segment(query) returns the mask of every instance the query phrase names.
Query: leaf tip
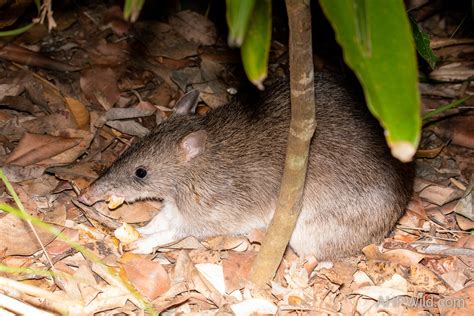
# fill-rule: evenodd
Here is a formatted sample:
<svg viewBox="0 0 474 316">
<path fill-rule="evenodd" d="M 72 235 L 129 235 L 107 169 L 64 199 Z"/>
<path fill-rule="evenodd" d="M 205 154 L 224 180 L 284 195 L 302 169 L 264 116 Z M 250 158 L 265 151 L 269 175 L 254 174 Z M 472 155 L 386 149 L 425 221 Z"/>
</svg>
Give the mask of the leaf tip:
<svg viewBox="0 0 474 316">
<path fill-rule="evenodd" d="M 414 147 L 412 143 L 405 141 L 399 141 L 389 144 L 389 147 L 390 145 L 392 155 L 399 160 L 403 162 L 408 162 L 412 160 L 416 152 L 416 148 Z"/>
</svg>

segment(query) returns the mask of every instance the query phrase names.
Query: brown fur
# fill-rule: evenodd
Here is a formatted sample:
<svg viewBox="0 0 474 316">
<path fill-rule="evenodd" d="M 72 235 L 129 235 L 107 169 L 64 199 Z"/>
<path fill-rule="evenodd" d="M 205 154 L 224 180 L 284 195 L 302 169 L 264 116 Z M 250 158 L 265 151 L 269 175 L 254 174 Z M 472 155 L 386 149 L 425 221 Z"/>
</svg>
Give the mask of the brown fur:
<svg viewBox="0 0 474 316">
<path fill-rule="evenodd" d="M 119 158 L 106 174 L 97 180 L 83 197 L 84 201 L 91 203 L 113 194 L 124 196 L 126 201 L 142 199 L 161 199 L 174 205 L 179 211 L 176 238 L 192 235 L 201 238 L 219 234 L 246 234 L 253 228 L 265 227 L 271 219 L 277 198 L 284 163 L 290 115 L 289 88 L 287 83 L 279 83 L 258 100 L 232 103 L 212 111 L 205 116 L 175 116 L 164 122 Z M 385 144 L 382 130 L 353 93 L 343 88 L 339 79 L 327 74 L 316 74 L 317 130 L 312 142 L 307 180 L 304 194 L 302 211 L 290 244 L 299 255 L 313 254 L 320 258 L 332 258 L 353 254 L 369 243 L 377 243 L 389 232 L 403 212 L 411 190 L 411 165 L 403 165 L 391 156 Z M 189 161 L 182 159 L 179 144 L 185 136 L 200 129 L 208 132 L 205 151 Z M 140 180 L 133 175 L 138 166 L 144 166 L 148 171 L 147 179 Z"/>
</svg>

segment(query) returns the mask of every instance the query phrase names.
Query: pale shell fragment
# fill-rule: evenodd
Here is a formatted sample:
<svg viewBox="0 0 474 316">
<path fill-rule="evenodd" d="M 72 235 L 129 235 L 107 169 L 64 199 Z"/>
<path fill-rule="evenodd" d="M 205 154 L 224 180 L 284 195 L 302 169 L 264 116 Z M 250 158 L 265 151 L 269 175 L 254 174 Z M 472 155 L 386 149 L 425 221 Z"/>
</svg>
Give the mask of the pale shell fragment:
<svg viewBox="0 0 474 316">
<path fill-rule="evenodd" d="M 124 198 L 119 196 L 112 195 L 107 201 L 107 205 L 109 209 L 115 209 L 122 205 L 124 202 Z"/>
<path fill-rule="evenodd" d="M 118 239 L 124 244 L 128 244 L 133 242 L 139 239 L 140 235 L 138 231 L 132 226 L 126 223 L 123 224 L 123 225 L 118 228 L 114 231 L 114 236 Z"/>
</svg>

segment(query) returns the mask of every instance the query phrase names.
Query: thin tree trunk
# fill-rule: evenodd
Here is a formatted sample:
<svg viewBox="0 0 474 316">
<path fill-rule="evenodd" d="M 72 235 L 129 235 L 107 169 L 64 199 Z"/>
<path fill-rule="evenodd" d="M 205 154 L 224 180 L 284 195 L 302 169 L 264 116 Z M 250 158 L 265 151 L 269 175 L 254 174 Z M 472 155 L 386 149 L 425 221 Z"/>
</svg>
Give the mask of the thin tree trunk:
<svg viewBox="0 0 474 316">
<path fill-rule="evenodd" d="M 309 147 L 316 127 L 315 116 L 314 75 L 312 48 L 311 23 L 311 14 L 308 0 L 286 0 L 290 33 L 289 43 L 290 63 L 291 109 L 291 120 L 287 146 L 287 152 L 283 176 L 276 210 L 264 241 L 252 268 L 250 279 L 257 287 L 262 287 L 273 278 L 280 263 L 293 231 L 301 209 L 302 196 L 307 171 Z"/>
</svg>

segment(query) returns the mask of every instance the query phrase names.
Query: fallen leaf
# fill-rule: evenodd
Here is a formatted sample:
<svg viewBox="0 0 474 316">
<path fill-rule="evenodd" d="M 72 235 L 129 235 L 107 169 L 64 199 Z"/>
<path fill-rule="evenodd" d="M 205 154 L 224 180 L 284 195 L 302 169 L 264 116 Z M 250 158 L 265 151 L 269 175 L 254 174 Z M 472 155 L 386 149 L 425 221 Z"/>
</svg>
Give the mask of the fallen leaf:
<svg viewBox="0 0 474 316">
<path fill-rule="evenodd" d="M 468 219 L 461 215 L 456 214 L 456 220 L 459 226 L 462 230 L 468 231 L 474 229 L 474 223 L 473 221 Z"/>
<path fill-rule="evenodd" d="M 243 251 L 247 250 L 249 244 L 248 240 L 244 237 L 228 236 L 216 236 L 207 239 L 202 242 L 205 247 L 211 250 L 226 250 Z"/>
<path fill-rule="evenodd" d="M 462 290 L 465 286 L 465 285 L 469 280 L 466 276 L 462 271 L 451 271 L 446 273 L 445 273 L 440 276 L 444 282 L 446 282 L 450 287 L 456 291 Z"/>
<path fill-rule="evenodd" d="M 113 108 L 107 111 L 105 115 L 106 120 L 108 121 L 119 120 L 137 118 L 142 117 L 146 117 L 152 115 L 155 111 L 155 109 L 151 110 L 143 110 L 135 107 L 133 108 Z"/>
<path fill-rule="evenodd" d="M 442 297 L 442 303 L 438 304 L 441 315 L 449 316 L 460 315 L 474 315 L 474 286 L 472 285 L 467 287 L 448 296 Z"/>
<path fill-rule="evenodd" d="M 222 265 L 207 263 L 203 263 L 199 264 L 194 265 L 204 280 L 215 290 L 219 292 L 222 295 L 226 294 L 225 282 L 223 269 Z"/>
<path fill-rule="evenodd" d="M 16 148 L 11 153 L 5 163 L 23 166 L 34 164 L 55 156 L 79 144 L 81 140 L 80 138 L 70 138 L 47 135 L 39 135 L 26 133 L 20 141 Z"/>
<path fill-rule="evenodd" d="M 112 108 L 115 103 L 120 99 L 120 92 L 117 85 L 117 81 L 118 79 L 115 71 L 110 68 L 96 67 L 83 70 L 80 80 L 80 84 L 81 88 L 88 100 L 104 107 L 105 110 Z"/>
<path fill-rule="evenodd" d="M 268 300 L 256 298 L 251 298 L 253 299 L 248 299 L 236 304 L 233 304 L 230 306 L 234 314 L 238 316 L 257 315 L 267 315 L 265 314 L 273 315 L 277 314 L 278 308 L 273 303 Z"/>
<path fill-rule="evenodd" d="M 367 286 L 358 289 L 354 291 L 354 293 L 363 295 L 371 298 L 377 301 L 381 302 L 385 302 L 399 296 L 403 296 L 408 295 L 408 293 L 397 289 L 393 289 L 388 287 L 378 286 Z"/>
<path fill-rule="evenodd" d="M 424 189 L 420 192 L 419 196 L 424 199 L 439 206 L 441 206 L 447 203 L 460 198 L 463 194 L 463 192 L 457 189 L 452 188 L 439 185 L 431 185 Z"/>
<path fill-rule="evenodd" d="M 24 255 L 26 256 L 31 255 L 38 251 L 41 247 L 33 233 L 26 222 L 11 214 L 7 214 L 1 217 L 0 226 L 0 253 L 4 253 L 6 255 Z M 56 238 L 56 236 L 37 228 L 36 230 L 40 238 L 44 245 L 47 245 Z"/>
<path fill-rule="evenodd" d="M 77 126 L 77 128 L 84 130 L 88 130 L 89 129 L 90 121 L 90 114 L 86 107 L 85 107 L 83 103 L 76 99 L 69 97 L 65 97 L 65 102 L 68 108 L 72 115 Z"/>
<path fill-rule="evenodd" d="M 235 252 L 229 252 L 227 257 L 222 262 L 226 292 L 230 293 L 236 290 L 244 288 L 248 279 L 249 274 L 256 255 L 256 253 L 252 252 L 245 252 L 241 253 Z"/>
<path fill-rule="evenodd" d="M 130 253 L 126 253 L 120 258 L 119 262 L 125 273 L 127 280 L 131 282 L 136 289 L 150 300 L 153 300 L 168 290 L 170 286 L 170 280 L 168 274 L 164 268 L 157 262 L 152 261 L 145 256 Z"/>
<path fill-rule="evenodd" d="M 169 24 L 176 32 L 189 41 L 195 42 L 201 45 L 211 45 L 215 44 L 217 37 L 217 32 L 215 27 L 213 23 L 203 15 L 193 11 L 185 10 L 177 13 L 169 18 Z"/>
<path fill-rule="evenodd" d="M 410 274 L 408 279 L 409 283 L 409 290 L 411 291 L 426 292 L 442 294 L 448 294 L 450 291 L 444 282 L 440 279 L 430 270 L 424 266 L 419 264 L 410 266 Z"/>
<path fill-rule="evenodd" d="M 116 120 L 114 121 L 107 121 L 106 124 L 107 125 L 123 133 L 134 136 L 143 137 L 147 135 L 150 131 L 150 130 L 144 127 L 140 124 L 133 120 Z"/>
</svg>

